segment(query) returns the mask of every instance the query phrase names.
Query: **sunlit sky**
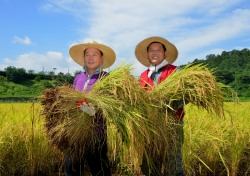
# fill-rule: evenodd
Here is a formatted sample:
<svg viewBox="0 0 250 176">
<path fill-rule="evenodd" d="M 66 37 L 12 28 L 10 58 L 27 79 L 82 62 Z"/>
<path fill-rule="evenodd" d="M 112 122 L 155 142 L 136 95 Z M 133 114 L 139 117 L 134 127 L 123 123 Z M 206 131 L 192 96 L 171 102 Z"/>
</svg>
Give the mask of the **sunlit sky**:
<svg viewBox="0 0 250 176">
<path fill-rule="evenodd" d="M 152 36 L 160 36 L 165 38 L 174 44 L 178 48 L 179 56 L 174 65 L 180 65 L 189 63 L 196 59 L 205 59 L 208 54 L 221 54 L 222 51 L 230 51 L 234 49 L 240 50 L 246 48 L 250 49 L 250 5 L 249 0 L 0 0 L 0 20 L 1 24 L 0 31 L 0 71 L 9 66 L 37 71 L 51 71 L 56 67 L 56 73 L 62 72 L 74 74 L 75 71 L 82 70 L 81 66 L 77 65 L 71 58 L 68 53 L 70 46 L 77 43 L 96 41 L 108 45 L 113 48 L 116 53 L 117 57 L 115 64 L 111 68 L 111 70 L 115 68 L 121 63 L 132 63 L 134 68 L 133 74 L 138 75 L 147 68 L 139 63 L 136 59 L 134 53 L 135 46 L 143 39 Z"/>
</svg>

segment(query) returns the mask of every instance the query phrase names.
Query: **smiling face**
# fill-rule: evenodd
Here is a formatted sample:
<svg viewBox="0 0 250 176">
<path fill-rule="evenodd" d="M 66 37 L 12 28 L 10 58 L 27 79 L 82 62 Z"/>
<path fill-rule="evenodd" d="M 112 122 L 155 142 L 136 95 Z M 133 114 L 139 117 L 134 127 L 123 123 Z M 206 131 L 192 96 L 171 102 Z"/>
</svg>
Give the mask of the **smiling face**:
<svg viewBox="0 0 250 176">
<path fill-rule="evenodd" d="M 99 49 L 95 48 L 87 48 L 84 52 L 84 65 L 86 66 L 88 74 L 90 74 L 91 75 L 97 68 L 103 64 L 103 54 Z"/>
<path fill-rule="evenodd" d="M 165 49 L 162 43 L 154 42 L 150 44 L 147 49 L 147 54 L 149 61 L 152 65 L 156 65 L 156 66 L 160 64 L 166 57 L 166 47 Z"/>
</svg>

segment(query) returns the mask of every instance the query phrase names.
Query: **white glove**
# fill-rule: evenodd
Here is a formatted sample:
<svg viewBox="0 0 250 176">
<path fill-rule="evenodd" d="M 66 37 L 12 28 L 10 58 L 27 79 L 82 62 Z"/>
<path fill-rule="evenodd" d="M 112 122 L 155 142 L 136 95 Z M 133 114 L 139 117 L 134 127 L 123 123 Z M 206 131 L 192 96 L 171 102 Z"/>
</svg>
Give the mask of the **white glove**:
<svg viewBox="0 0 250 176">
<path fill-rule="evenodd" d="M 84 104 L 80 106 L 80 109 L 85 113 L 91 116 L 94 116 L 96 112 L 95 108 L 92 106 L 87 105 L 89 104 L 84 103 Z"/>
</svg>

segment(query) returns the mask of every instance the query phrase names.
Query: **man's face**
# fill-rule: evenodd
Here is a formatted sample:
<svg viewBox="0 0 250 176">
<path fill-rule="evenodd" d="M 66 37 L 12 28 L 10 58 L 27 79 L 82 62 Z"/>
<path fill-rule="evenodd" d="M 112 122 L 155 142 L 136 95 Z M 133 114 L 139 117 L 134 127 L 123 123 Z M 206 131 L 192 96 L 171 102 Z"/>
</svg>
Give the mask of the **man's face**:
<svg viewBox="0 0 250 176">
<path fill-rule="evenodd" d="M 103 64 L 103 57 L 100 50 L 96 48 L 88 48 L 85 50 L 84 57 L 84 63 L 88 70 L 94 70 L 94 71 L 100 66 Z"/>
<path fill-rule="evenodd" d="M 149 45 L 147 55 L 149 60 L 152 65 L 156 65 L 156 66 L 160 64 L 166 57 L 166 52 L 165 52 L 162 44 L 160 43 L 153 43 Z"/>
</svg>

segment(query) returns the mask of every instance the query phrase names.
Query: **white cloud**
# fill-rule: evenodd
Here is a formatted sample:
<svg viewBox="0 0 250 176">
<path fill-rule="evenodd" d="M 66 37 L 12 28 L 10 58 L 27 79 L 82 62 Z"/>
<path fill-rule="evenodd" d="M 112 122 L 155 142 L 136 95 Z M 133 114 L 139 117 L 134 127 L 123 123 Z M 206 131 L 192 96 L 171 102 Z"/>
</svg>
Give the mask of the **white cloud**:
<svg viewBox="0 0 250 176">
<path fill-rule="evenodd" d="M 85 13 L 89 12 L 89 0 L 48 0 L 39 8 L 47 12 L 58 12 L 56 13 L 65 12 L 70 14 L 73 16 L 75 16 L 80 19 L 86 19 L 86 15 L 87 16 Z"/>
<path fill-rule="evenodd" d="M 224 0 L 218 1 L 217 0 L 203 1 L 194 0 L 188 1 L 187 0 L 175 1 L 158 0 L 154 1 L 116 1 L 108 0 L 100 1 L 94 0 L 89 2 L 91 2 L 93 7 L 90 22 L 90 28 L 81 30 L 84 32 L 83 36 L 100 38 L 108 43 L 113 47 L 121 54 L 125 54 L 121 52 L 132 52 L 136 44 L 141 40 L 146 37 L 154 35 L 159 35 L 165 37 L 171 41 L 178 44 L 180 47 L 192 49 L 192 44 L 190 48 L 190 41 L 197 44 L 193 45 L 199 47 L 223 40 L 228 38 L 235 33 L 235 35 L 240 30 L 233 30 L 238 26 L 231 26 L 232 33 L 228 31 L 228 37 L 221 35 L 230 23 L 225 22 L 224 26 L 220 23 L 224 20 L 218 21 L 220 17 L 220 12 L 225 11 L 232 5 L 239 1 L 235 0 L 229 2 Z M 235 20 L 242 21 L 241 16 L 235 19 L 228 13 L 226 17 L 229 22 L 232 18 Z M 221 17 L 226 21 L 225 16 Z M 218 29 L 221 31 L 216 31 Z"/>
<path fill-rule="evenodd" d="M 6 68 L 9 66 L 13 66 L 17 68 L 24 68 L 27 70 L 33 70 L 36 72 L 44 71 L 47 72 L 53 71 L 54 68 L 56 68 L 56 73 L 61 72 L 65 73 L 69 72 L 73 75 L 76 70 L 81 70 L 81 67 L 74 62 L 71 58 L 68 58 L 64 57 L 62 53 L 54 51 L 49 51 L 43 54 L 32 52 L 23 54 L 19 56 L 15 59 L 9 58 L 5 58 L 3 64 L 1 65 L 2 69 Z"/>
<path fill-rule="evenodd" d="M 222 48 L 215 48 L 210 50 L 197 54 L 198 55 L 194 55 L 194 59 L 198 58 L 199 60 L 203 60 L 207 58 L 205 57 L 211 54 L 218 55 L 219 55 L 224 51 L 226 50 Z"/>
<path fill-rule="evenodd" d="M 183 35 L 183 40 L 179 40 L 176 44 L 177 45 L 179 49 L 180 56 L 183 60 L 184 57 L 181 57 L 203 48 L 203 51 L 207 46 L 214 47 L 216 50 L 216 43 L 219 42 L 223 42 L 228 40 L 232 40 L 246 34 L 250 37 L 250 20 L 249 22 L 250 16 L 250 10 L 236 10 L 231 15 L 226 18 L 220 18 L 215 21 L 210 25 L 189 31 L 189 35 L 185 37 Z M 200 54 L 195 54 L 192 58 L 188 58 L 188 62 L 190 62 Z"/>
<path fill-rule="evenodd" d="M 18 43 L 26 45 L 31 45 L 32 43 L 31 39 L 29 37 L 25 36 L 24 38 L 19 38 L 21 37 L 14 36 L 13 43 Z"/>
<path fill-rule="evenodd" d="M 175 64 L 186 64 L 199 56 L 203 58 L 210 52 L 220 52 L 222 47 L 217 45 L 218 43 L 240 38 L 242 34 L 249 34 L 250 28 L 250 9 L 234 9 L 239 5 L 248 1 L 242 0 L 181 0 L 177 1 L 167 0 L 128 0 L 124 1 L 110 0 L 49 0 L 46 7 L 53 7 L 50 9 L 58 9 L 66 12 L 77 18 L 77 20 L 82 20 L 82 24 L 89 26 L 77 30 L 82 32 L 82 38 L 76 40 L 82 42 L 93 40 L 102 42 L 112 47 L 116 52 L 118 57 L 116 62 L 120 62 L 125 58 L 134 63 L 136 68 L 135 72 L 140 72 L 144 67 L 136 61 L 134 54 L 134 49 L 137 43 L 143 39 L 150 36 L 156 35 L 164 37 L 175 44 L 179 51 L 179 58 Z"/>
</svg>

